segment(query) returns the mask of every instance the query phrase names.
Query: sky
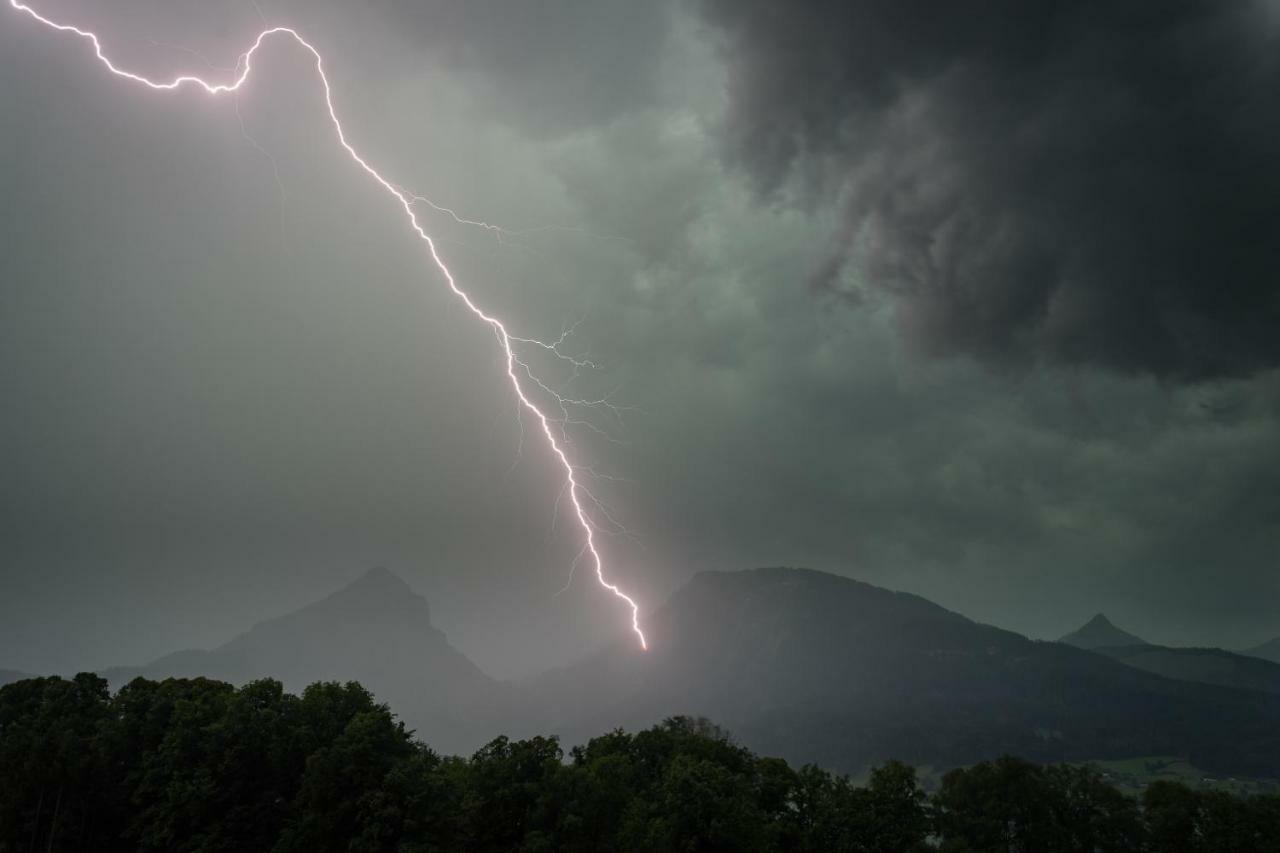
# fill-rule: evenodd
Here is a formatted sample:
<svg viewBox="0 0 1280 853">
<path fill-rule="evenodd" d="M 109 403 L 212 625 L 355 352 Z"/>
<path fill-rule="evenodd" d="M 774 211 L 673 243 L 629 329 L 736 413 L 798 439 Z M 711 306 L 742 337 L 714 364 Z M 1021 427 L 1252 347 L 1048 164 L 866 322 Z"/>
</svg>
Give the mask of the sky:
<svg viewBox="0 0 1280 853">
<path fill-rule="evenodd" d="M 696 572 L 785 564 L 825 570 L 920 594 L 970 617 L 1045 639 L 1069 632 L 1097 612 L 1153 642 L 1245 648 L 1280 634 L 1280 239 L 1280 6 L 1274 2 L 978 3 L 680 0 L 243 2 L 45 0 L 37 9 L 99 32 L 112 57 L 146 74 L 225 73 L 265 23 L 295 26 L 321 50 L 350 140 L 391 179 L 466 217 L 508 227 L 506 236 L 434 215 L 424 220 L 463 287 L 522 336 L 557 339 L 592 368 L 534 361 L 548 384 L 611 405 L 576 411 L 567 446 L 615 523 L 601 519 L 606 571 L 649 612 Z M 558 470 L 507 386 L 496 341 L 443 287 L 392 201 L 335 144 L 309 57 L 283 41 L 263 48 L 252 80 L 236 98 L 145 91 L 106 74 L 83 45 L 0 7 L 0 402 L 0 667 L 62 672 L 145 661 L 175 649 L 214 646 L 256 623 L 321 597 L 375 565 L 393 569 L 430 600 L 433 620 L 488 673 L 516 678 L 579 658 L 626 631 L 628 613 L 573 562 L 582 542 L 559 497 Z"/>
</svg>

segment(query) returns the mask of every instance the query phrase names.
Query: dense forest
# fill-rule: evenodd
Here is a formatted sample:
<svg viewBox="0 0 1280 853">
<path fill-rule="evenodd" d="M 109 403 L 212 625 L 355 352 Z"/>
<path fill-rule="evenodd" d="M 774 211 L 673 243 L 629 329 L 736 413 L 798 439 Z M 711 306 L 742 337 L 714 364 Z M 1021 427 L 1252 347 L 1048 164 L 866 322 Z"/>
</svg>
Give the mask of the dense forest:
<svg viewBox="0 0 1280 853">
<path fill-rule="evenodd" d="M 1110 786 L 1096 768 L 1068 765 L 1041 766 L 1010 757 L 950 771 L 931 795 L 924 792 L 912 768 L 892 761 L 875 769 L 864 786 L 811 765 L 795 770 L 779 759 L 756 756 L 705 719 L 675 718 L 637 733 L 609 732 L 565 753 L 556 738 L 495 739 L 468 758 L 438 756 L 357 683 L 316 683 L 296 697 L 270 679 L 240 687 L 205 679 L 133 680 L 112 696 L 104 679 L 83 673 L 70 680 L 38 677 L 0 687 L 0 851 L 337 851 L 425 853 L 456 851 L 909 851 L 1117 851 L 1258 853 L 1280 850 L 1280 796 L 1241 797 L 1157 781 L 1135 799 Z"/>
</svg>

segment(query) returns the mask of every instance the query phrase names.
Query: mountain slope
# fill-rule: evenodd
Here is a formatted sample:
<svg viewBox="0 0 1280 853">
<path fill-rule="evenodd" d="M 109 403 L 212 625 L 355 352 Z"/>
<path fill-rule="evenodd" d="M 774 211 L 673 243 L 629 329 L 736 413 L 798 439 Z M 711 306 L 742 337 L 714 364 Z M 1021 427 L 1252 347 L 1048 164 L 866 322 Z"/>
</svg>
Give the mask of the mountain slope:
<svg viewBox="0 0 1280 853">
<path fill-rule="evenodd" d="M 1280 636 L 1260 645 L 1244 651 L 1243 654 L 1253 657 L 1261 658 L 1276 663 L 1280 663 Z"/>
<path fill-rule="evenodd" d="M 806 570 L 764 569 L 744 572 L 699 574 L 645 623 L 652 651 L 642 654 L 624 643 L 576 666 L 546 675 L 531 687 L 568 741 L 618 725 L 636 727 L 672 714 L 702 714 L 725 725 L 760 752 L 851 771 L 888 758 L 947 767 L 1009 752 L 1041 760 L 1086 760 L 1158 754 L 1184 755 L 1206 769 L 1271 776 L 1280 775 L 1280 697 L 1166 679 L 1064 644 L 1034 642 L 1016 634 L 973 622 L 916 596 L 896 593 L 844 578 Z"/>
<path fill-rule="evenodd" d="M 1214 648 L 1177 648 L 1149 645 L 1113 646 L 1098 648 L 1094 651 L 1133 667 L 1167 677 L 1183 680 L 1280 694 L 1280 664 L 1261 658 Z"/>
<path fill-rule="evenodd" d="M 29 678 L 36 677 L 30 674 L 18 671 L 0 669 L 0 686 Z"/>
<path fill-rule="evenodd" d="M 1127 647 L 1147 645 L 1143 639 L 1117 628 L 1104 614 L 1099 613 L 1080 628 L 1060 638 L 1059 642 L 1080 648 L 1091 650 L 1108 647 Z"/>
<path fill-rule="evenodd" d="M 312 682 L 324 680 L 357 680 L 390 706 L 436 748 L 449 751 L 471 750 L 495 733 L 502 711 L 510 702 L 509 688 L 490 679 L 450 644 L 444 634 L 431 624 L 428 604 L 393 573 L 379 567 L 321 601 L 258 625 L 211 651 L 191 650 L 168 655 L 141 667 L 118 667 L 101 673 L 117 688 L 137 675 L 152 678 L 205 676 L 238 684 L 264 677 L 280 679 L 289 690 L 300 690 Z"/>
</svg>

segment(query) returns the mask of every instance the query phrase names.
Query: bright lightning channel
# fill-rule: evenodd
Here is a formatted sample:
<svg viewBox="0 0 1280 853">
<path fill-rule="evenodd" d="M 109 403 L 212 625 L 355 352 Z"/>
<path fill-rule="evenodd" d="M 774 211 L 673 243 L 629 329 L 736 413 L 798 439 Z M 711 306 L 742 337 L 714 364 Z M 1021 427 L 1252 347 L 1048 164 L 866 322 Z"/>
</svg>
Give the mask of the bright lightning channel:
<svg viewBox="0 0 1280 853">
<path fill-rule="evenodd" d="M 560 354 L 557 343 L 549 344 L 511 334 L 501 320 L 483 311 L 459 285 L 437 250 L 436 244 L 421 224 L 415 211 L 415 204 L 423 203 L 462 222 L 497 231 L 502 230 L 483 222 L 464 220 L 452 211 L 406 191 L 391 182 L 368 163 L 348 140 L 333 103 L 332 92 L 319 51 L 292 28 L 280 26 L 269 27 L 258 34 L 251 47 L 240 56 L 235 78 L 229 83 L 211 83 L 198 76 L 184 74 L 167 81 L 157 81 L 117 66 L 104 52 L 99 37 L 93 32 L 51 20 L 19 0 L 8 0 L 9 5 L 47 27 L 60 32 L 73 34 L 89 42 L 98 60 L 112 74 L 154 90 L 176 90 L 186 86 L 196 87 L 213 96 L 237 92 L 250 77 L 253 57 L 268 38 L 277 37 L 291 39 L 313 57 L 316 71 L 323 88 L 326 107 L 338 141 L 355 164 L 396 200 L 403 209 L 408 224 L 426 246 L 431 260 L 453 293 L 481 321 L 489 326 L 495 334 L 504 356 L 507 376 L 521 405 L 530 412 L 540 426 L 550 450 L 563 469 L 565 478 L 564 486 L 584 535 L 584 554 L 590 554 L 599 584 L 628 605 L 631 612 L 631 628 L 643 649 L 647 649 L 647 642 L 639 624 L 639 608 L 634 599 L 606 579 L 603 559 L 595 541 L 595 526 L 583 503 L 583 496 L 593 500 L 578 479 L 577 470 L 564 449 L 564 434 L 557 440 L 551 419 L 530 397 L 518 374 L 523 370 L 530 377 L 527 366 L 517 355 L 515 344 L 523 343 L 544 348 L 567 360 L 573 361 Z M 531 379 L 543 392 L 550 392 L 559 407 L 581 402 L 563 398 L 535 379 Z"/>
</svg>

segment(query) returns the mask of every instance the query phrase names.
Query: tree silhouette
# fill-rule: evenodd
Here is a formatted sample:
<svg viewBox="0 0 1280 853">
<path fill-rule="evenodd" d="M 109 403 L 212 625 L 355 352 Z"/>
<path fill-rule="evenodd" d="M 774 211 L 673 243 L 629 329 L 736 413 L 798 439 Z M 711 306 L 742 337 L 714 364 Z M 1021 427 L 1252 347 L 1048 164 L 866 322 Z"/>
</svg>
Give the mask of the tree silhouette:
<svg viewBox="0 0 1280 853">
<path fill-rule="evenodd" d="M 638 733 L 611 731 L 565 753 L 555 737 L 496 738 L 470 757 L 441 757 L 416 739 L 359 684 L 317 683 L 294 697 L 276 681 L 262 679 L 239 688 L 206 679 L 133 680 L 113 696 L 96 675 L 32 679 L 0 687 L 0 853 L 71 851 L 224 851 L 426 853 L 507 851 L 749 853 L 911 853 L 922 850 L 1129 853 L 1266 853 L 1280 836 L 1280 796 L 1243 797 L 1161 781 L 1148 787 L 1139 802 L 1112 788 L 1095 768 L 1064 765 L 1040 766 L 1010 756 L 948 772 L 935 796 L 927 797 L 912 768 L 893 761 L 872 770 L 865 786 L 810 765 L 795 770 L 779 759 L 758 757 L 704 718 L 676 717 Z"/>
</svg>

